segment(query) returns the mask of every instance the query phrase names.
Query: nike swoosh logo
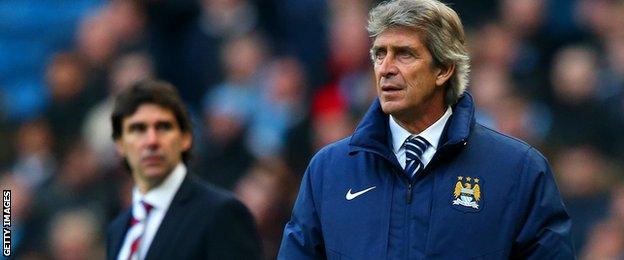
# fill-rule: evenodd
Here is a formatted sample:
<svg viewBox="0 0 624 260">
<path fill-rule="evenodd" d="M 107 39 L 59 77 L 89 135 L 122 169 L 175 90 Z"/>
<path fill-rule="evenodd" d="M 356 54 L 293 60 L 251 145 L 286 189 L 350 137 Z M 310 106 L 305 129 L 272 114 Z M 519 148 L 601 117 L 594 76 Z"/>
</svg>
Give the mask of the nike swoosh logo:
<svg viewBox="0 0 624 260">
<path fill-rule="evenodd" d="M 376 188 L 376 186 L 372 186 L 374 187 L 371 187 L 361 191 L 353 193 L 351 193 L 352 191 L 350 188 L 346 194 L 345 198 L 350 201 L 359 196 L 375 188 Z"/>
</svg>

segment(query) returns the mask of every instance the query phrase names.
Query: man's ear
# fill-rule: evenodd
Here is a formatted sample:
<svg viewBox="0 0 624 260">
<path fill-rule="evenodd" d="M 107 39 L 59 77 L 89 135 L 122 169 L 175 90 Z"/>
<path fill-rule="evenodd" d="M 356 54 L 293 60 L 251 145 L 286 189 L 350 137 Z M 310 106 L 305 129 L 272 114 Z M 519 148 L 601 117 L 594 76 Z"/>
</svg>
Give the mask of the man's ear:
<svg viewBox="0 0 624 260">
<path fill-rule="evenodd" d="M 455 69 L 455 64 L 450 64 L 452 65 L 445 66 L 438 68 L 439 70 L 438 74 L 436 78 L 436 86 L 443 86 L 450 78 L 453 74 Z"/>
<path fill-rule="evenodd" d="M 182 145 L 183 151 L 187 151 L 191 148 L 192 142 L 192 136 L 190 132 L 183 132 L 182 135 Z"/>
<path fill-rule="evenodd" d="M 120 156 L 125 157 L 126 155 L 125 150 L 121 141 L 121 139 L 117 139 L 113 142 L 115 142 L 115 147 L 117 151 Z"/>
</svg>

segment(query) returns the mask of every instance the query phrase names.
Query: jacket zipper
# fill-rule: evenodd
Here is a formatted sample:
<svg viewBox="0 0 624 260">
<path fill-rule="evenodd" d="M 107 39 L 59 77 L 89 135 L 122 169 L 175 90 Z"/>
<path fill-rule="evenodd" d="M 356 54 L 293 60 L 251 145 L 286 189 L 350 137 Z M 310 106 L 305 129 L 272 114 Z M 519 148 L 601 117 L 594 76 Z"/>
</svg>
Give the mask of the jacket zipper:
<svg viewBox="0 0 624 260">
<path fill-rule="evenodd" d="M 407 200 L 407 204 L 411 204 L 412 198 L 412 190 L 413 184 L 410 182 L 408 185 L 407 190 L 407 194 L 406 198 Z"/>
</svg>

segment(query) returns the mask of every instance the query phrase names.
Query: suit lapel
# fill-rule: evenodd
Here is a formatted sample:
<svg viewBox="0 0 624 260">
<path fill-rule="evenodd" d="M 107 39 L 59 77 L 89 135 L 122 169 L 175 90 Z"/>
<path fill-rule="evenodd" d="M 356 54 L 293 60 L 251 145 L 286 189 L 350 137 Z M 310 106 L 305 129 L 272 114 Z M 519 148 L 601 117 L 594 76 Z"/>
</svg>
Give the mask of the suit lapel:
<svg viewBox="0 0 624 260">
<path fill-rule="evenodd" d="M 111 231 L 110 236 L 110 241 L 109 248 L 113 248 L 109 252 L 108 259 L 116 259 L 123 244 L 124 239 L 129 225 L 128 226 L 131 216 L 131 208 L 121 214 L 116 220 L 111 223 L 110 230 Z"/>
<path fill-rule="evenodd" d="M 176 233 L 180 231 L 177 227 L 180 223 L 184 221 L 184 217 L 189 215 L 187 214 L 191 208 L 187 206 L 193 197 L 194 189 L 193 181 L 189 177 L 190 173 L 188 173 L 173 199 L 154 237 L 146 255 L 146 259 L 154 259 L 158 256 L 162 257 L 166 249 L 170 248 Z"/>
</svg>

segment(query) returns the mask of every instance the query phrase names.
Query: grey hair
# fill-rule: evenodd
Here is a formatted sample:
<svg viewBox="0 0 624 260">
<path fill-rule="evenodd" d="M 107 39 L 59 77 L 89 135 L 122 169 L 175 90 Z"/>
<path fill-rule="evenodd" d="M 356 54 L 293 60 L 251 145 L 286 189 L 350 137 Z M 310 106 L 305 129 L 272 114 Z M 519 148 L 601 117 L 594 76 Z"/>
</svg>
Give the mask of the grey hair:
<svg viewBox="0 0 624 260">
<path fill-rule="evenodd" d="M 470 69 L 470 59 L 466 45 L 463 26 L 456 12 L 446 5 L 436 0 L 396 0 L 381 3 L 370 11 L 367 28 L 369 35 L 373 39 L 386 30 L 395 27 L 405 27 L 415 29 L 432 55 L 436 67 L 443 67 L 455 65 L 455 70 L 445 87 L 446 91 L 445 102 L 449 106 L 455 104 L 467 87 Z"/>
</svg>

